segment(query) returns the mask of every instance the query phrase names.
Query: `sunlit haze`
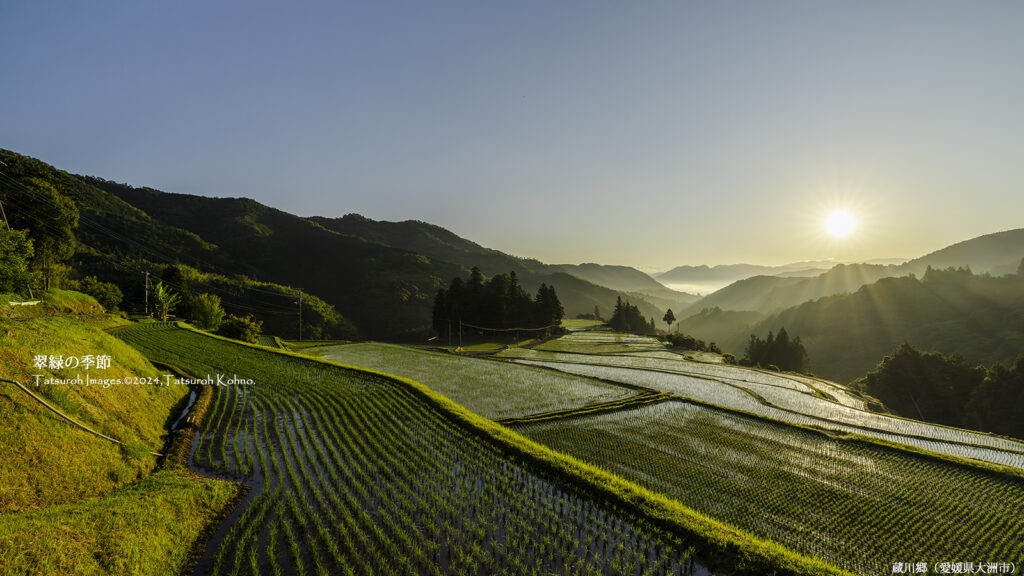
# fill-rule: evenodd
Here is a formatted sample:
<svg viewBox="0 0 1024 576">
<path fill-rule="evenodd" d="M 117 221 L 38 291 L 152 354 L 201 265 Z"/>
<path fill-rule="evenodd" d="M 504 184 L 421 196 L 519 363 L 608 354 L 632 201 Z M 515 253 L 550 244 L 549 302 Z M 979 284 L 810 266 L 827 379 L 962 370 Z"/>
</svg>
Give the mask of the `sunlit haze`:
<svg viewBox="0 0 1024 576">
<path fill-rule="evenodd" d="M 836 210 L 828 215 L 823 223 L 824 228 L 829 235 L 838 238 L 844 238 L 851 235 L 855 231 L 857 224 L 856 216 L 852 213 L 846 210 Z"/>
<path fill-rule="evenodd" d="M 1024 81 L 1019 61 L 1024 51 L 1024 2 L 649 2 L 393 2 L 285 4 L 273 3 L 9 2 L 0 21 L 0 50 L 5 56 L 0 146 L 76 172 L 168 191 L 213 196 L 246 196 L 293 214 L 335 216 L 356 212 L 377 220 L 417 219 L 437 224 L 487 247 L 548 262 L 625 264 L 652 271 L 685 264 L 756 263 L 914 257 L 978 235 L 1021 227 L 1024 210 Z M 827 215 L 840 208 L 853 216 L 848 220 Z"/>
</svg>

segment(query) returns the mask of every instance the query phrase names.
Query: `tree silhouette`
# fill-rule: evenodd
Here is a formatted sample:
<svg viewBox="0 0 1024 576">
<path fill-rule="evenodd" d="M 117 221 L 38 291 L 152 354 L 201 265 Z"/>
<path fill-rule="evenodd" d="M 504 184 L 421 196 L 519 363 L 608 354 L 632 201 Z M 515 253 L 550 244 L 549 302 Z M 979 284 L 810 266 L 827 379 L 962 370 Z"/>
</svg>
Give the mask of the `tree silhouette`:
<svg viewBox="0 0 1024 576">
<path fill-rule="evenodd" d="M 663 320 L 668 326 L 669 330 L 671 329 L 671 325 L 676 321 L 676 317 L 671 309 L 668 309 L 663 318 Z"/>
</svg>

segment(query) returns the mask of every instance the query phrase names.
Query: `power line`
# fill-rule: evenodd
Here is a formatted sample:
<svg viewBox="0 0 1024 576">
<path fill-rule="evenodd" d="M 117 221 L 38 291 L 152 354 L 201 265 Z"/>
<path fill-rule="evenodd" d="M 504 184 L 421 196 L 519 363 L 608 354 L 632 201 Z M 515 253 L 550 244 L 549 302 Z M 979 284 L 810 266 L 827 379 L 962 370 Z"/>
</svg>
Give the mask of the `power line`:
<svg viewBox="0 0 1024 576">
<path fill-rule="evenodd" d="M 78 223 L 100 234 L 133 247 L 137 250 L 169 264 L 178 264 L 179 260 L 112 230 L 108 227 L 86 216 L 79 214 Z M 53 198 L 34 189 L 0 170 L 0 181 L 25 193 L 58 210 L 64 210 Z M 294 310 L 289 306 L 267 303 L 259 303 L 255 306 L 231 302 L 230 307 L 267 315 L 279 315 L 294 314 Z M 283 298 L 294 298 L 295 295 L 284 292 L 277 292 L 247 285 L 224 278 L 223 282 L 231 284 L 241 289 Z M 40 213 L 26 208 L 24 212 L 36 217 L 35 225 L 42 227 L 54 232 L 61 232 L 62 228 L 48 223 L 48 218 L 40 217 Z M 214 285 L 206 285 L 210 290 L 219 293 L 226 300 L 232 301 L 236 295 Z M 110 256 L 76 238 L 79 244 L 95 251 L 97 255 L 113 261 Z M 148 275 L 149 271 L 127 263 L 114 261 L 115 264 L 129 268 Z M 153 274 L 161 281 L 182 291 L 185 287 L 165 280 L 161 277 Z M 147 292 L 147 310 L 148 308 L 148 290 Z"/>
</svg>

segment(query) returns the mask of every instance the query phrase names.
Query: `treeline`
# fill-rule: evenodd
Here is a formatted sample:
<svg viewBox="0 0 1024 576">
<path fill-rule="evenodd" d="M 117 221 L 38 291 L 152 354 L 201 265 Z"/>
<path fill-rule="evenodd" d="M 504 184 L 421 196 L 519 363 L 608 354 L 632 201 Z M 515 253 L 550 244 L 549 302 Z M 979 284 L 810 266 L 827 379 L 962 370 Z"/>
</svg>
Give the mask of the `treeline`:
<svg viewBox="0 0 1024 576">
<path fill-rule="evenodd" d="M 785 328 L 781 328 L 777 335 L 769 331 L 767 338 L 762 339 L 753 334 L 749 338 L 744 357 L 740 362 L 741 365 L 762 367 L 794 372 L 807 372 L 809 363 L 808 356 L 799 336 L 790 338 Z"/>
<path fill-rule="evenodd" d="M 884 403 L 887 408 L 899 415 L 941 424 L 1020 438 L 1024 438 L 1024 353 L 1010 367 L 999 363 L 989 369 L 969 363 L 960 355 L 947 356 L 937 353 L 923 353 L 905 342 L 879 363 L 875 370 L 854 382 L 853 386 Z"/>
<path fill-rule="evenodd" d="M 480 269 L 474 266 L 466 280 L 458 276 L 454 277 L 447 288 L 441 288 L 435 296 L 432 315 L 433 327 L 437 334 L 447 337 L 451 331 L 457 330 L 460 323 L 491 329 L 535 328 L 558 327 L 564 316 L 564 311 L 554 287 L 542 283 L 535 297 L 531 297 L 521 286 L 515 272 L 496 275 L 486 281 Z"/>
<path fill-rule="evenodd" d="M 611 328 L 617 331 L 646 335 L 654 334 L 656 330 L 654 318 L 645 319 L 637 306 L 631 304 L 627 299 L 624 303 L 620 295 L 617 299 L 613 314 L 607 323 Z"/>
<path fill-rule="evenodd" d="M 722 354 L 720 347 L 714 342 L 706 343 L 705 341 L 690 335 L 681 333 L 669 333 L 664 338 L 671 346 L 686 350 L 692 350 Z M 726 357 L 732 357 L 728 353 Z"/>
</svg>

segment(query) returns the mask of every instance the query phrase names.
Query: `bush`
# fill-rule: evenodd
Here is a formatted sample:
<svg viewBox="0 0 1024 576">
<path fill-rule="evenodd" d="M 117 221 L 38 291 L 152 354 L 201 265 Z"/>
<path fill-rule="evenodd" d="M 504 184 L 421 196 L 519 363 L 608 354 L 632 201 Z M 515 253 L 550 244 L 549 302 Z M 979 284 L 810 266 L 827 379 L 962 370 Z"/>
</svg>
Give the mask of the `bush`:
<svg viewBox="0 0 1024 576">
<path fill-rule="evenodd" d="M 101 282 L 94 276 L 87 276 L 78 283 L 78 291 L 91 296 L 96 299 L 103 308 L 108 312 L 116 311 L 123 298 L 123 293 L 115 284 L 107 282 Z"/>
<path fill-rule="evenodd" d="M 243 317 L 239 317 L 234 315 L 229 315 L 227 319 L 223 321 L 218 332 L 220 335 L 250 343 L 256 343 L 261 333 L 262 325 L 262 321 L 257 321 L 253 319 L 252 315 L 247 315 Z"/>
<path fill-rule="evenodd" d="M 224 320 L 225 312 L 221 305 L 221 298 L 215 295 L 205 293 L 196 297 L 192 300 L 191 313 L 191 318 L 198 327 L 206 330 L 215 331 L 220 328 Z"/>
</svg>

